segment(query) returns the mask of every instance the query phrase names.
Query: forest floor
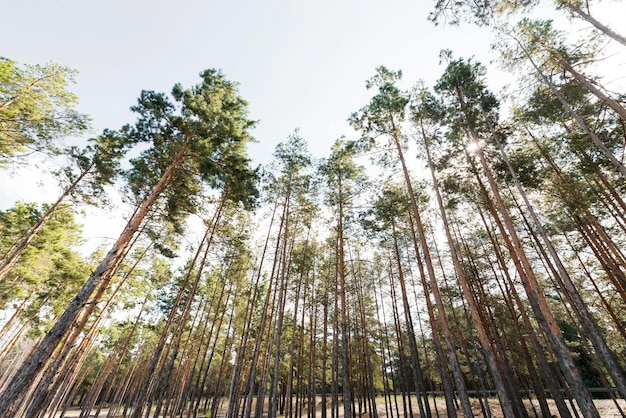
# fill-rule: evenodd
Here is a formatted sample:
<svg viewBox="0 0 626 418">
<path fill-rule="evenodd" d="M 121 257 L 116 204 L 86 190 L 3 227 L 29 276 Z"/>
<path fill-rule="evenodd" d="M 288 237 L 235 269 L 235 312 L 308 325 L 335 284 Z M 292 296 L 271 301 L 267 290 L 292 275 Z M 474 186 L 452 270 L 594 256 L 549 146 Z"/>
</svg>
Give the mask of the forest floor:
<svg viewBox="0 0 626 418">
<path fill-rule="evenodd" d="M 598 399 L 594 401 L 601 418 L 619 418 L 623 417 L 618 408 L 612 400 L 606 399 Z M 528 412 L 528 417 L 549 418 L 542 415 L 538 402 L 535 400 L 531 406 L 530 400 L 523 400 Z M 489 399 L 489 406 L 492 418 L 503 418 L 504 416 L 497 399 Z M 478 400 L 472 400 L 472 410 L 474 417 L 481 417 L 485 416 L 482 411 Z M 560 417 L 559 413 L 554 401 L 548 399 L 548 405 L 553 417 Z M 437 405 L 439 414 L 442 418 L 446 416 L 445 400 L 441 399 Z M 626 411 L 626 401 L 619 398 L 618 402 L 621 409 Z M 462 411 L 457 408 L 457 417 L 463 417 Z M 387 417 L 382 410 L 378 418 Z M 434 418 L 436 414 L 433 407 L 432 414 Z M 570 404 L 570 411 L 573 409 Z"/>
<path fill-rule="evenodd" d="M 608 399 L 598 399 L 594 401 L 602 418 L 620 418 L 623 416 L 613 401 Z M 446 412 L 445 401 L 442 397 L 435 400 L 431 399 L 430 401 L 432 417 L 446 417 Z M 530 417 L 535 418 L 550 418 L 542 416 L 537 401 L 534 402 L 534 409 L 529 400 L 524 400 Z M 492 418 L 504 418 L 496 398 L 489 399 L 489 405 Z M 387 414 L 384 403 L 382 398 L 380 398 L 377 409 L 379 418 L 392 418 L 391 414 Z M 472 400 L 472 406 L 474 417 L 481 417 L 485 416 L 482 411 L 478 400 Z M 552 400 L 547 400 L 553 417 L 558 417 L 559 415 L 557 408 Z M 227 403 L 223 402 L 216 418 L 224 418 L 226 415 L 226 409 Z M 64 416 L 68 418 L 78 417 L 81 411 L 74 409 L 68 411 Z M 416 418 L 420 416 L 417 404 L 413 398 L 413 413 Z M 316 418 L 321 418 L 321 401 L 316 406 Z M 626 411 L 626 401 L 620 398 L 618 402 L 623 411 Z M 400 418 L 403 418 L 402 409 L 402 401 L 399 397 L 398 402 L 398 407 L 400 411 Z M 99 415 L 101 417 L 107 417 L 108 409 L 102 409 Z M 308 417 L 306 406 L 302 412 L 302 418 Z M 373 418 L 368 414 L 361 414 L 359 418 Z M 464 416 L 460 409 L 456 411 L 459 418 Z M 343 418 L 342 412 L 342 408 L 339 409 L 339 418 Z M 330 408 L 327 412 L 327 418 L 331 417 Z M 394 405 L 393 417 L 399 417 L 396 414 Z M 88 417 L 96 417 L 93 413 Z"/>
<path fill-rule="evenodd" d="M 626 412 L 626 400 L 618 399 L 619 409 L 611 399 L 596 399 L 594 402 L 601 418 L 622 418 L 619 408 Z M 445 402 L 445 398 L 437 398 L 436 400 L 430 399 L 431 411 L 432 418 L 438 417 L 442 418 L 447 416 Z M 529 400 L 524 401 L 527 408 L 529 417 L 534 418 L 551 418 L 542 416 L 537 400 L 535 400 L 532 406 Z M 497 398 L 491 398 L 489 401 L 489 407 L 492 418 L 502 418 L 504 417 Z M 393 415 L 385 410 L 385 406 L 383 400 L 381 399 L 377 409 L 379 418 L 393 418 L 398 417 L 394 408 Z M 474 417 L 485 417 L 478 400 L 472 399 L 472 411 Z M 548 399 L 548 404 L 553 417 L 559 417 L 559 413 L 554 401 Z M 415 418 L 420 417 L 417 403 L 413 398 L 413 414 Z M 402 410 L 402 402 L 400 398 L 398 401 L 398 407 L 400 411 L 400 418 L 404 417 Z M 463 417 L 463 413 L 460 407 L 456 410 L 456 417 Z M 321 418 L 321 411 L 319 406 L 315 418 Z M 373 418 L 368 414 L 361 414 L 361 418 Z M 342 411 L 341 407 L 339 413 L 339 418 L 343 418 Z M 331 417 L 330 411 L 328 411 L 327 417 Z M 302 417 L 306 417 L 306 412 L 305 410 Z"/>
</svg>

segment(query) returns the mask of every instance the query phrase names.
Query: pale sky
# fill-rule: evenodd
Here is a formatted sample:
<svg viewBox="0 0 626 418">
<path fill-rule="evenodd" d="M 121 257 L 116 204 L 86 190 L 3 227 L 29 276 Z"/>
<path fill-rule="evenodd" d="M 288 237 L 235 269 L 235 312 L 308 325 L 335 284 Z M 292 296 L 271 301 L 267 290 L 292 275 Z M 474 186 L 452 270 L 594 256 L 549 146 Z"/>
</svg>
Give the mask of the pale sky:
<svg viewBox="0 0 626 418">
<path fill-rule="evenodd" d="M 229 1 L 193 0 L 168 1 L 162 0 L 0 0 L 0 23 L 1 55 L 21 63 L 42 64 L 52 60 L 81 72 L 72 90 L 81 98 L 79 110 L 92 116 L 95 134 L 106 128 L 115 129 L 135 119 L 129 110 L 142 89 L 169 92 L 178 81 L 186 87 L 199 82 L 199 71 L 208 68 L 221 68 L 229 79 L 240 83 L 240 93 L 250 104 L 250 116 L 260 122 L 253 134 L 258 142 L 249 148 L 254 164 L 268 162 L 276 144 L 298 128 L 316 157 L 325 157 L 335 139 L 343 134 L 355 138 L 345 119 L 369 101 L 372 92 L 365 90 L 365 82 L 380 64 L 403 72 L 406 89 L 420 78 L 431 87 L 443 71 L 438 58 L 440 49 L 451 49 L 456 57 L 474 57 L 485 64 L 498 57 L 490 51 L 491 32 L 465 23 L 459 27 L 435 26 L 426 19 L 435 1 L 413 0 L 234 0 Z M 36 188 L 30 183 L 42 176 L 35 171 L 11 178 L 0 172 L 0 209 L 9 208 L 15 201 L 54 200 L 58 192 L 54 187 Z M 626 15 L 625 2 L 604 2 L 609 11 L 602 16 L 617 21 L 614 27 L 625 32 L 622 17 Z M 504 79 L 492 65 L 487 78 L 495 82 L 494 89 L 501 88 Z"/>
<path fill-rule="evenodd" d="M 0 54 L 22 63 L 43 63 L 51 60 L 78 70 L 80 74 L 74 89 L 81 101 L 80 109 L 92 116 L 94 129 L 116 128 L 134 119 L 128 110 L 143 89 L 169 92 L 176 81 L 188 86 L 199 81 L 198 73 L 205 68 L 221 68 L 230 80 L 239 81 L 241 95 L 250 102 L 251 117 L 261 122 L 254 133 L 259 142 L 251 151 L 256 160 L 265 160 L 277 143 L 298 127 L 317 155 L 325 155 L 329 144 L 346 131 L 345 119 L 368 102 L 370 95 L 363 85 L 379 65 L 404 71 L 407 86 L 421 77 L 432 84 L 443 70 L 438 64 L 438 52 L 444 48 L 453 49 L 458 56 L 487 56 L 490 32 L 467 25 L 461 28 L 435 26 L 426 20 L 432 2 L 415 0 L 323 0 L 309 1 L 287 0 L 238 0 L 223 2 L 200 0 L 164 1 L 115 0 L 103 2 L 78 0 L 1 0 L 0 36 L 5 42 Z"/>
</svg>

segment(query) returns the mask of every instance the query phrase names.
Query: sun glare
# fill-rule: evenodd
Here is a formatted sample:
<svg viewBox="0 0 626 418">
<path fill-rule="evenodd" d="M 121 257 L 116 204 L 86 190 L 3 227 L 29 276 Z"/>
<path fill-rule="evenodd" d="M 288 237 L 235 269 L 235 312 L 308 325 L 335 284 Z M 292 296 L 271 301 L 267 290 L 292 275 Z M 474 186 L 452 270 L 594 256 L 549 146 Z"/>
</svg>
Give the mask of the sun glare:
<svg viewBox="0 0 626 418">
<path fill-rule="evenodd" d="M 476 153 L 484 147 L 484 143 L 481 141 L 473 141 L 469 143 L 466 148 L 468 152 L 472 153 L 472 154 Z"/>
</svg>

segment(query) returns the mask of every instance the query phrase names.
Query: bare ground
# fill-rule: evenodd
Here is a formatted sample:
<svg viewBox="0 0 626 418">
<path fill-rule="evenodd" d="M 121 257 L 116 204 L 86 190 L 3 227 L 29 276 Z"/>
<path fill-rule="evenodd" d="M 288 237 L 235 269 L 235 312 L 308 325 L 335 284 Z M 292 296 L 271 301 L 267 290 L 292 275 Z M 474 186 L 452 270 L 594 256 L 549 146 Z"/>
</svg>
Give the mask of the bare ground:
<svg viewBox="0 0 626 418">
<path fill-rule="evenodd" d="M 594 400 L 594 401 L 602 418 L 622 418 L 623 416 L 613 400 L 603 400 Z M 433 418 L 440 417 L 446 417 L 445 399 L 437 397 L 436 401 L 432 399 L 430 401 L 431 409 Z M 492 418 L 504 418 L 497 399 L 493 398 L 489 400 L 489 406 Z M 534 401 L 534 409 L 529 400 L 524 400 L 530 417 L 549 418 L 541 415 L 537 401 Z M 382 398 L 377 399 L 377 410 L 379 418 L 392 418 L 391 414 L 387 414 L 384 403 Z M 475 417 L 481 417 L 485 416 L 483 413 L 478 400 L 472 400 L 472 409 Z M 398 396 L 398 408 L 400 412 L 400 417 L 396 415 L 394 404 L 393 418 L 405 418 L 404 417 L 401 398 Z M 558 417 L 559 415 L 557 408 L 552 400 L 547 400 L 553 417 Z M 226 410 L 227 402 L 223 402 L 216 418 L 224 418 L 226 415 Z M 64 416 L 68 418 L 74 418 L 80 416 L 80 410 L 71 410 Z M 415 418 L 420 417 L 417 403 L 413 397 L 412 404 Z M 626 411 L 626 400 L 620 399 L 617 401 L 621 410 Z M 321 399 L 316 406 L 316 418 L 321 418 Z M 99 417 L 106 417 L 108 412 L 107 408 L 101 410 Z M 362 413 L 359 418 L 374 418 L 366 413 Z M 302 418 L 307 418 L 307 410 L 306 406 L 302 412 Z M 457 417 L 464 417 L 462 412 L 459 408 L 456 412 Z M 343 418 L 343 407 L 339 408 L 339 418 Z M 327 417 L 331 417 L 330 408 L 327 411 Z M 90 415 L 90 417 L 95 417 L 95 415 Z"/>
</svg>

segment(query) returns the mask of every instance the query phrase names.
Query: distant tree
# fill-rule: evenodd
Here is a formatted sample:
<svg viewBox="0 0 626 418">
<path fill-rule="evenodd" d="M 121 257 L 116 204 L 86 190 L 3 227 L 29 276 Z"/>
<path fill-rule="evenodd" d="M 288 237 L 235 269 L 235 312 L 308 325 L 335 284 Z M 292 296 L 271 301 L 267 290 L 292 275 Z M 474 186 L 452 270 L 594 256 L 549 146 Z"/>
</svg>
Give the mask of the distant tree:
<svg viewBox="0 0 626 418">
<path fill-rule="evenodd" d="M 354 197 L 358 189 L 365 183 L 364 178 L 363 168 L 355 163 L 354 158 L 358 150 L 354 142 L 348 141 L 344 138 L 340 138 L 333 144 L 330 157 L 323 161 L 318 169 L 328 185 L 326 199 L 333 209 L 336 220 L 337 270 L 337 281 L 339 285 L 337 291 L 336 298 L 339 302 L 339 309 L 341 313 L 339 321 L 341 338 L 342 381 L 344 416 L 348 417 L 352 416 L 352 390 L 349 347 L 349 341 L 348 304 L 347 300 L 348 288 L 346 282 L 346 269 L 345 240 L 344 235 L 346 228 L 345 221 Z"/>
<path fill-rule="evenodd" d="M 401 91 L 397 85 L 403 75 L 401 71 L 395 72 L 383 67 L 378 67 L 376 75 L 366 82 L 366 88 L 374 88 L 378 90 L 368 104 L 351 116 L 350 121 L 353 126 L 361 131 L 362 136 L 361 140 L 371 147 L 379 140 L 387 141 L 386 147 L 394 150 L 402 170 L 410 204 L 410 211 L 415 223 L 415 238 L 414 246 L 417 258 L 420 250 L 423 254 L 426 271 L 422 277 L 424 281 L 428 280 L 438 313 L 438 318 L 430 317 L 432 327 L 441 326 L 443 338 L 446 345 L 448 361 L 451 365 L 464 416 L 471 416 L 471 408 L 464 379 L 455 350 L 450 329 L 427 241 L 425 223 L 416 198 L 408 167 L 404 155 L 407 138 L 402 129 L 410 99 L 409 94 Z M 414 373 L 419 373 L 419 362 L 412 321 L 406 319 L 409 330 L 409 342 Z M 449 414 L 453 413 L 452 393 L 446 393 Z M 428 403 L 422 401 L 418 394 L 420 413 L 424 416 Z M 402 285 L 402 296 L 407 312 L 406 291 Z"/>
</svg>

